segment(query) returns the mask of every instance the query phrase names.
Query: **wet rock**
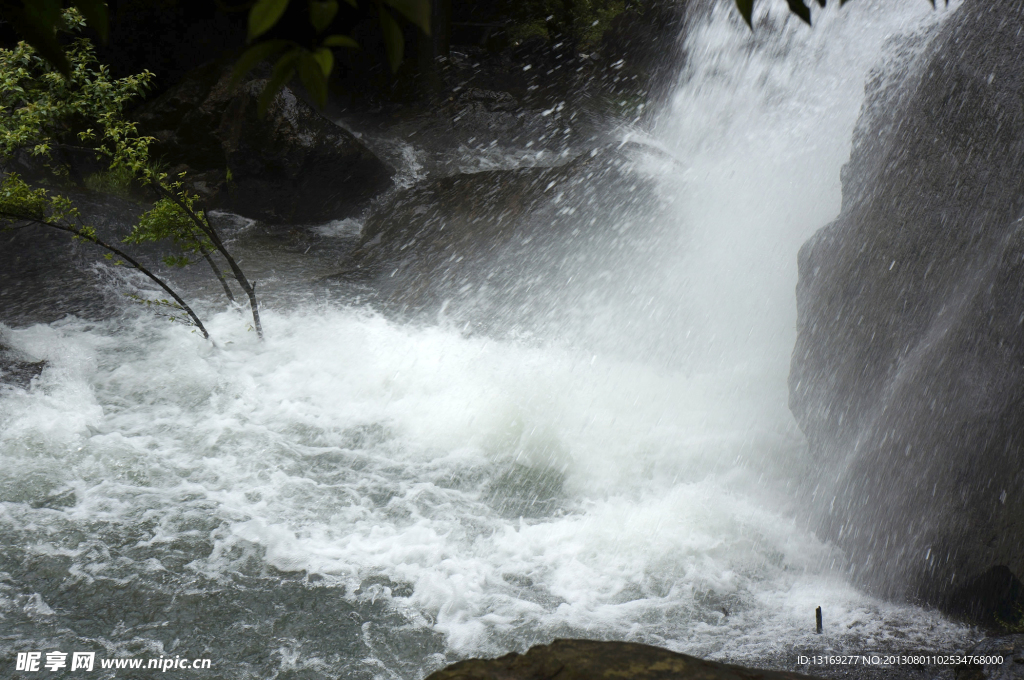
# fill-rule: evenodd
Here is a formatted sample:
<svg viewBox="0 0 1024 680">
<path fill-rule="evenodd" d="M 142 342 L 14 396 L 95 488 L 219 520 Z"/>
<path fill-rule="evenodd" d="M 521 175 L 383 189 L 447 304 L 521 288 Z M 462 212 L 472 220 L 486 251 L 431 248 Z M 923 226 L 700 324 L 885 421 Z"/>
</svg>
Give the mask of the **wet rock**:
<svg viewBox="0 0 1024 680">
<path fill-rule="evenodd" d="M 230 83 L 230 70 L 220 63 L 211 63 L 189 74 L 179 84 L 145 107 L 139 116 L 143 131 L 159 140 L 153 150 L 181 170 L 189 170 L 195 191 L 213 199 L 215 206 L 252 218 L 270 222 L 320 222 L 348 217 L 358 212 L 374 195 L 390 186 L 391 170 L 351 134 L 323 116 L 285 87 L 274 100 L 263 120 L 258 119 L 255 105 L 266 81 L 258 78 L 233 88 Z"/>
<path fill-rule="evenodd" d="M 359 588 L 354 591 L 355 595 L 367 596 L 374 598 L 379 594 L 383 593 L 385 594 L 390 593 L 390 597 L 410 597 L 415 591 L 413 584 L 400 582 L 395 581 L 386 576 L 377 575 L 363 580 L 360 584 Z"/>
<path fill-rule="evenodd" d="M 989 638 L 982 641 L 968 652 L 968 656 L 987 657 L 996 662 L 1001 656 L 1001 662 L 962 666 L 957 668 L 955 675 L 956 680 L 1024 680 L 1024 635 L 1012 635 L 1003 637 Z"/>
<path fill-rule="evenodd" d="M 40 509 L 44 508 L 56 510 L 75 506 L 78 502 L 76 493 L 74 489 L 65 489 L 58 491 L 52 492 L 44 498 L 30 502 L 30 506 L 35 509 Z"/>
<path fill-rule="evenodd" d="M 616 287 L 625 268 L 615 266 L 630 257 L 656 259 L 659 246 L 644 229 L 654 214 L 665 207 L 652 180 L 636 170 L 627 151 L 612 149 L 596 149 L 563 166 L 460 174 L 423 183 L 398 193 L 391 203 L 380 208 L 366 220 L 359 247 L 346 264 L 345 276 L 373 277 L 389 299 L 412 310 L 436 311 L 439 306 L 520 309 L 525 315 L 555 313 L 555 291 L 574 297 Z"/>
<path fill-rule="evenodd" d="M 459 50 L 454 50 L 443 61 L 448 80 L 455 84 L 426 105 L 420 105 L 395 112 L 392 116 L 344 114 L 370 135 L 385 129 L 388 138 L 404 140 L 417 149 L 417 162 L 427 174 L 442 175 L 533 165 L 553 165 L 560 157 L 569 158 L 607 142 L 612 136 L 604 130 L 611 129 L 614 123 L 598 124 L 586 109 L 572 107 L 567 93 L 552 102 L 539 103 L 517 82 L 520 78 L 481 78 L 471 64 L 474 57 Z M 408 163 L 408 159 L 394 158 L 393 164 Z M 391 150 L 385 145 L 379 152 L 387 155 Z M 522 74 L 522 64 L 514 69 Z M 477 80 L 484 81 L 481 85 L 472 84 Z"/>
<path fill-rule="evenodd" d="M 1024 176 L 1018 171 L 1024 158 L 1024 36 L 1019 32 L 1024 6 L 1005 0 L 994 2 L 967 1 L 952 13 L 923 50 L 911 50 L 902 67 L 877 75 L 856 132 L 850 164 L 843 170 L 843 203 L 840 217 L 805 243 L 799 255 L 798 334 L 790 378 L 790 406 L 820 462 L 820 475 L 810 484 L 817 534 L 846 550 L 849 570 L 861 584 L 885 596 L 917 599 L 982 622 L 1013 602 L 978 602 L 979 593 L 1019 592 L 996 584 L 1002 572 L 1015 579 L 1024 573 L 1024 336 Z M 995 585 L 982 583 L 992 573 Z"/>
<path fill-rule="evenodd" d="M 4 337 L 0 334 L 0 384 L 6 384 L 27 389 L 32 380 L 40 374 L 45 366 L 45 361 L 32 361 L 15 350 L 4 344 Z"/>
<path fill-rule="evenodd" d="M 599 680 L 603 679 L 656 680 L 797 680 L 812 677 L 795 673 L 758 670 L 703 660 L 656 647 L 636 643 L 582 640 L 557 640 L 549 645 L 535 646 L 523 655 L 512 653 L 496 659 L 484 660 L 474 659 L 460 662 L 432 674 L 426 680 L 548 680 L 556 677 L 560 680 Z"/>
</svg>

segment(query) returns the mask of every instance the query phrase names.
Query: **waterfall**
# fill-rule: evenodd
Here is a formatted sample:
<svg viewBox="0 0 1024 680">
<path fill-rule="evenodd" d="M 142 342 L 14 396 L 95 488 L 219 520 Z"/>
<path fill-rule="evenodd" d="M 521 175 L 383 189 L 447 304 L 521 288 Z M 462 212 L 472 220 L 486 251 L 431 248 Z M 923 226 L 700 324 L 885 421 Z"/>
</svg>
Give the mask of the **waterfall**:
<svg viewBox="0 0 1024 680">
<path fill-rule="evenodd" d="M 14 350 L 48 363 L 31 387 L 0 387 L 0 631 L 0 659 L 34 647 L 142 655 L 215 655 L 225 678 L 302 668 L 325 677 L 419 677 L 461 657 L 502 654 L 559 637 L 626 639 L 730 661 L 794 667 L 797 650 L 949 650 L 963 647 L 971 632 L 927 610 L 871 599 L 828 568 L 842 557 L 793 520 L 793 494 L 810 460 L 787 408 L 786 378 L 795 331 L 796 252 L 802 242 L 838 213 L 841 176 L 868 73 L 899 39 L 943 18 L 924 1 L 860 0 L 816 13 L 813 30 L 789 16 L 784 3 L 760 3 L 752 34 L 725 1 L 691 21 L 678 87 L 650 120 L 621 129 L 620 139 L 637 143 L 636 170 L 654 181 L 667 206 L 646 228 L 670 245 L 653 266 L 626 258 L 631 286 L 582 311 L 588 323 L 560 338 L 557 322 L 532 335 L 469 333 L 456 321 L 414 322 L 376 311 L 350 295 L 342 305 L 311 284 L 295 256 L 244 245 L 267 297 L 265 345 L 245 329 L 241 312 L 201 300 L 217 349 L 162 319 L 135 310 L 101 321 L 75 318 L 0 331 Z M 814 609 L 824 610 L 826 636 L 814 636 Z"/>
</svg>

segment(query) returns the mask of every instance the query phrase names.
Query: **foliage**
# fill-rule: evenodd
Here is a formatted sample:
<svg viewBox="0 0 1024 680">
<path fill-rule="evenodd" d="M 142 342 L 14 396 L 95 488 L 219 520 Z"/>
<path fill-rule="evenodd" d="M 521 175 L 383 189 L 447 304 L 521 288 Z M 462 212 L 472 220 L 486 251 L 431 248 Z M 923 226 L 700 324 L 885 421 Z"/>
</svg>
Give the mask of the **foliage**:
<svg viewBox="0 0 1024 680">
<path fill-rule="evenodd" d="M 88 142 L 111 158 L 120 151 L 137 157 L 147 142 L 136 134 L 134 124 L 124 120 L 123 114 L 126 104 L 143 93 L 152 80 L 152 74 L 148 72 L 117 80 L 111 79 L 107 68 L 97 62 L 92 45 L 86 39 L 75 39 L 65 52 L 70 66 L 66 74 L 59 73 L 49 61 L 24 41 L 11 50 L 0 50 L 0 157 L 9 158 L 23 148 L 34 156 L 52 160 L 62 141 L 77 133 L 80 142 Z M 65 13 L 65 24 L 71 29 L 80 29 L 85 23 L 81 13 L 71 10 Z M 61 172 L 60 162 L 53 165 L 54 171 Z"/>
<path fill-rule="evenodd" d="M 609 28 L 612 19 L 623 12 L 629 4 L 633 7 L 642 9 L 642 3 L 628 3 L 622 0 L 539 0 L 527 0 L 512 4 L 512 14 L 517 19 L 510 31 L 510 38 L 516 43 L 532 36 L 539 36 L 551 40 L 570 40 L 577 49 L 588 50 L 597 45 L 605 31 Z"/>
<path fill-rule="evenodd" d="M 352 37 L 328 31 L 340 8 L 337 0 L 251 0 L 248 16 L 248 47 L 235 63 L 234 76 L 236 82 L 258 64 L 269 59 L 275 60 L 271 75 L 258 101 L 258 113 L 261 118 L 278 92 L 297 74 L 313 100 L 322 108 L 326 103 L 328 79 L 334 68 L 334 49 L 358 49 L 359 45 Z M 62 49 L 54 30 L 67 27 L 61 11 L 62 0 L 0 0 L 0 18 L 11 22 L 19 34 L 41 58 L 53 65 L 57 73 L 69 78 L 73 75 L 72 66 L 76 61 L 75 55 Z M 403 60 L 404 36 L 398 21 L 399 17 L 411 23 L 425 34 L 430 35 L 431 0 L 371 0 L 376 7 L 389 64 L 394 73 Z M 290 4 L 302 5 L 315 36 L 311 41 L 285 36 L 267 38 L 279 24 Z M 105 40 L 108 32 L 108 12 L 105 0 L 73 0 L 81 12 L 75 14 L 79 27 L 86 22 Z M 344 0 L 354 9 L 358 0 Z"/>
<path fill-rule="evenodd" d="M 45 190 L 41 189 L 33 191 L 16 173 L 8 173 L 0 183 L 0 215 L 15 214 L 24 215 L 26 219 L 43 219 L 48 216 L 50 201 Z"/>
<path fill-rule="evenodd" d="M 137 193 L 140 188 L 133 172 L 128 168 L 123 167 L 114 170 L 106 169 L 91 173 L 83 177 L 83 185 L 90 191 L 114 195 L 127 198 Z"/>
<path fill-rule="evenodd" d="M 790 11 L 810 26 L 812 22 L 810 5 L 804 0 L 787 0 L 787 4 Z M 755 0 L 735 0 L 736 7 L 747 24 L 753 29 L 752 18 Z M 821 9 L 826 7 L 826 0 L 815 0 Z M 934 9 L 936 6 L 936 0 L 928 0 Z M 840 6 L 844 5 L 850 0 L 839 0 Z"/>
<path fill-rule="evenodd" d="M 143 213 L 138 219 L 131 232 L 122 241 L 126 243 L 135 244 L 155 241 L 170 240 L 181 253 L 165 255 L 163 259 L 164 263 L 170 266 L 183 267 L 194 262 L 196 257 L 212 251 L 216 248 L 208 236 L 198 230 L 188 213 L 172 200 L 166 197 L 158 199 L 153 208 Z M 205 220 L 205 214 L 197 205 L 198 198 L 194 195 L 181 190 L 181 181 L 171 184 L 171 190 L 177 192 L 189 210 L 201 220 Z"/>
<path fill-rule="evenodd" d="M 176 249 L 163 260 L 168 264 L 181 267 L 200 257 L 206 260 L 231 300 L 232 293 L 211 254 L 219 252 L 250 301 L 255 328 L 263 337 L 254 289 L 201 209 L 199 198 L 184 187 L 184 173 L 171 181 L 152 160 L 148 151 L 153 139 L 138 134 L 136 123 L 125 117 L 125 106 L 144 91 L 152 77 L 148 72 L 120 79 L 112 79 L 104 66 L 97 63 L 91 42 L 80 38 L 73 40 L 66 52 L 70 68 L 65 76 L 25 41 L 12 50 L 0 50 L 0 162 L 7 162 L 22 152 L 39 159 L 60 179 L 70 176 L 69 153 L 89 156 L 106 167 L 85 185 L 117 185 L 125 190 L 133 186 L 152 190 L 157 199 L 153 207 L 142 214 L 122 243 L 171 242 Z M 108 250 L 108 256 L 136 268 L 168 292 L 193 321 L 206 334 L 200 320 L 167 284 L 112 243 L 101 241 L 93 227 L 86 225 L 70 197 L 41 188 L 34 189 L 17 174 L 8 172 L 0 186 L 0 228 L 34 225 L 59 229 Z M 73 9 L 64 13 L 66 25 L 79 29 L 85 24 L 82 15 Z"/>
<path fill-rule="evenodd" d="M 61 12 L 65 3 L 61 0 L 0 0 L 0 18 L 10 22 L 18 34 L 61 74 L 68 76 L 71 71 L 71 62 L 62 49 L 54 30 L 64 26 L 66 16 Z M 72 0 L 72 4 L 79 10 L 78 16 L 83 22 L 87 20 L 90 27 L 95 30 L 102 40 L 106 42 L 108 31 L 108 12 L 105 0 Z"/>
<path fill-rule="evenodd" d="M 1024 633 L 1024 607 L 1018 603 L 1013 606 L 1013 610 L 1008 621 L 998 614 L 994 617 L 997 625 L 1001 628 L 1004 634 L 1018 635 Z"/>
<path fill-rule="evenodd" d="M 327 80 L 334 67 L 333 48 L 358 49 L 358 44 L 352 37 L 339 34 L 326 34 L 339 9 L 338 0 L 307 0 L 308 20 L 316 36 L 311 44 L 304 45 L 295 40 L 283 38 L 266 39 L 251 45 L 241 56 L 235 66 L 233 77 L 236 83 L 259 62 L 277 57 L 269 80 L 258 101 L 258 114 L 261 118 L 278 91 L 298 73 L 305 89 L 321 108 L 327 103 Z M 426 34 L 430 34 L 431 0 L 375 0 L 389 65 L 394 73 L 403 59 L 404 37 L 396 18 L 396 14 L 411 22 Z M 249 11 L 248 40 L 250 44 L 273 29 L 288 8 L 289 0 L 256 0 Z M 357 0 L 345 0 L 353 8 L 357 8 Z"/>
</svg>

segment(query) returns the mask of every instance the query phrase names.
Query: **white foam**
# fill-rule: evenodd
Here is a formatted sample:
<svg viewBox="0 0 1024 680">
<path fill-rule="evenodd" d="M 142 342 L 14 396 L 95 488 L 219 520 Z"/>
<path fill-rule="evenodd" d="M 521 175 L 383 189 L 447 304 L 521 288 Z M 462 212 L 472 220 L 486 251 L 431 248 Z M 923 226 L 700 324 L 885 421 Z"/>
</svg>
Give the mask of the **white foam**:
<svg viewBox="0 0 1024 680">
<path fill-rule="evenodd" d="M 74 322 L 9 332 L 13 342 L 50 362 L 34 386 L 2 400 L 3 486 L 16 485 L 47 456 L 48 488 L 74 487 L 79 503 L 61 513 L 64 531 L 100 522 L 133 523 L 151 515 L 161 518 L 148 541 L 155 546 L 194 531 L 196 518 L 212 516 L 220 528 L 203 530 L 216 548 L 190 567 L 211 576 L 228 573 L 258 546 L 264 562 L 284 571 L 315 571 L 360 597 L 390 599 L 382 586 L 355 593 L 363 579 L 378 574 L 412 586 L 412 595 L 390 600 L 412 619 L 443 633 L 453 654 L 494 654 L 561 633 L 639 639 L 728 658 L 756 657 L 804 638 L 814 603 L 831 602 L 830 618 L 853 622 L 866 609 L 895 611 L 911 629 L 929 614 L 880 604 L 854 591 L 813 570 L 827 549 L 759 499 L 758 458 L 794 444 L 733 392 L 715 393 L 712 376 L 674 374 L 563 349 L 465 337 L 450 328 L 402 326 L 357 310 L 266 312 L 267 342 L 262 345 L 246 330 L 240 311 L 216 315 L 208 326 L 223 348 L 213 351 L 196 336 L 152 317 L 139 316 L 131 326 L 95 326 Z M 505 513 L 488 491 L 514 460 L 563 483 L 553 510 L 523 518 Z M 8 503 L 7 519 L 27 531 L 33 514 Z M 765 430 L 757 444 L 737 424 Z"/>
</svg>

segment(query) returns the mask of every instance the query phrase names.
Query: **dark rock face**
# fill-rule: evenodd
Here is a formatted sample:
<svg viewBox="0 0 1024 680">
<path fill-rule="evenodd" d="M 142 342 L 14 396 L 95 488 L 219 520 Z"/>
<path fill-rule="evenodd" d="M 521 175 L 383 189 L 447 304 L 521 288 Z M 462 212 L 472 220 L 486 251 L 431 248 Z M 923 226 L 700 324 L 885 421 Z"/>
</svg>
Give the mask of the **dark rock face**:
<svg viewBox="0 0 1024 680">
<path fill-rule="evenodd" d="M 652 100 L 656 101 L 668 96 L 678 74 L 678 66 L 685 58 L 682 35 L 693 8 L 691 4 L 672 1 L 647 3 L 642 13 L 634 9 L 627 9 L 612 20 L 610 28 L 602 38 L 599 51 L 606 70 L 600 77 L 613 92 L 626 95 L 637 92 L 646 92 Z"/>
<path fill-rule="evenodd" d="M 658 258 L 659 246 L 647 232 L 648 218 L 663 207 L 653 182 L 635 170 L 627 152 L 607 149 L 586 153 L 565 166 L 492 171 L 455 175 L 423 183 L 398 193 L 393 201 L 373 214 L 364 225 L 360 245 L 347 265 L 349 275 L 377 277 L 379 287 L 394 300 L 410 309 L 431 311 L 446 302 L 460 308 L 516 310 L 517 319 L 565 313 L 565 301 L 626 285 L 616 278 L 628 274 L 628 268 L 615 265 L 633 256 L 649 263 Z"/>
<path fill-rule="evenodd" d="M 469 660 L 457 663 L 430 675 L 426 680 L 548 680 L 556 677 L 560 680 L 595 680 L 628 678 L 632 680 L 805 680 L 811 676 L 793 673 L 749 669 L 738 666 L 707 661 L 656 647 L 636 643 L 578 640 L 557 640 L 550 644 L 533 647 L 523 655 L 513 653 L 493 660 Z"/>
<path fill-rule="evenodd" d="M 102 280 L 87 266 L 102 255 L 91 244 L 73 241 L 67 234 L 41 226 L 0 232 L 0 322 L 14 327 L 53 322 L 69 314 L 88 319 L 102 319 L 117 313 L 117 302 L 105 293 Z M 12 369 L 14 359 L 9 354 L 5 360 L 0 346 L 0 371 L 21 373 L 21 369 Z M 0 376 L 0 383 L 9 379 Z M 22 384 L 28 380 L 14 379 Z M 87 211 L 86 218 L 92 217 Z"/>
<path fill-rule="evenodd" d="M 231 89 L 229 71 L 219 64 L 209 64 L 195 71 L 147 107 L 140 115 L 143 130 L 157 138 L 156 153 L 193 171 L 196 190 L 212 198 L 215 206 L 268 222 L 320 222 L 354 215 L 377 193 L 389 187 L 392 172 L 351 134 L 328 120 L 286 88 L 273 101 L 263 121 L 256 116 L 256 101 L 266 81 L 255 79 Z M 228 182 L 225 170 L 232 172 Z"/>
<path fill-rule="evenodd" d="M 1024 223 L 1024 177 L 1019 170 L 1024 159 L 1024 5 L 1008 0 L 985 2 L 966 0 L 898 78 L 878 79 L 862 114 L 850 163 L 843 172 L 843 207 L 840 216 L 804 245 L 799 256 L 798 335 L 790 379 L 790 406 L 821 462 L 813 503 L 819 535 L 844 547 L 857 580 L 886 596 L 915 598 L 982 619 L 1006 602 L 978 602 L 977 593 L 1014 593 L 1021 589 L 1000 582 L 1024 574 Z"/>
<path fill-rule="evenodd" d="M 1002 663 L 981 664 L 969 665 L 958 667 L 955 673 L 956 680 L 1019 680 L 1024 679 L 1024 635 L 1017 634 L 1003 637 L 989 638 L 983 640 L 967 653 L 972 656 L 986 657 L 994 661 L 1001 657 Z"/>
</svg>

